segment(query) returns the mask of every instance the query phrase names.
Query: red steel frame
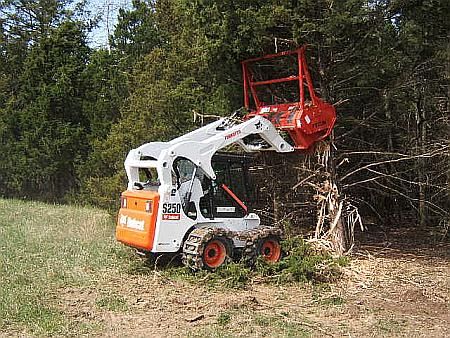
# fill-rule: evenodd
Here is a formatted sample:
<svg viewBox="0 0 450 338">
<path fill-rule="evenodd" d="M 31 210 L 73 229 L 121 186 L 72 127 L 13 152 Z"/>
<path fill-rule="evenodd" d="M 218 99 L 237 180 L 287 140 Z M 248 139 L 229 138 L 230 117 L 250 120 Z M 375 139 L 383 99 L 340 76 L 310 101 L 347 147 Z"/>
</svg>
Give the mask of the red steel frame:
<svg viewBox="0 0 450 338">
<path fill-rule="evenodd" d="M 229 187 L 224 184 L 221 185 L 221 186 L 224 191 L 246 212 L 245 213 L 249 212 L 247 207 L 243 202 L 243 201 L 238 198 Z"/>
<path fill-rule="evenodd" d="M 274 124 L 276 128 L 287 131 L 293 141 L 295 148 L 300 150 L 310 148 L 314 143 L 327 137 L 331 132 L 334 126 L 336 118 L 336 113 L 334 107 L 330 104 L 325 102 L 316 96 L 309 71 L 306 63 L 305 54 L 306 45 L 295 50 L 272 54 L 246 60 L 242 62 L 243 81 L 244 93 L 244 105 L 250 112 L 246 118 L 250 118 L 256 115 L 260 115 L 268 119 Z M 254 81 L 254 77 L 252 71 L 252 64 L 259 61 L 284 57 L 291 55 L 296 55 L 298 66 L 298 73 L 289 77 L 279 78 L 261 81 Z M 291 82 L 298 81 L 299 97 L 300 101 L 278 104 L 266 104 L 260 101 L 257 92 L 257 87 L 269 86 L 273 84 Z M 305 101 L 305 89 L 308 90 L 311 101 Z M 250 94 L 253 99 L 255 109 L 251 109 L 250 104 Z"/>
</svg>

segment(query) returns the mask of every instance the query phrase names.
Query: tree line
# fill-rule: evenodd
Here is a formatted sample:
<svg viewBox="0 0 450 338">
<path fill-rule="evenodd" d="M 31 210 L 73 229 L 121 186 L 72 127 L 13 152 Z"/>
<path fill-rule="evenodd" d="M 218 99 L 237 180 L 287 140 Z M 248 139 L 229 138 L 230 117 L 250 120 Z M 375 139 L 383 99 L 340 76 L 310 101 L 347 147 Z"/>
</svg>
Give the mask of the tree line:
<svg viewBox="0 0 450 338">
<path fill-rule="evenodd" d="M 243 105 L 240 60 L 308 44 L 308 59 L 320 96 L 336 105 L 338 121 L 335 131 L 337 173 L 343 192 L 351 196 L 365 213 L 388 223 L 400 225 L 404 219 L 416 219 L 417 223 L 448 226 L 450 219 L 450 105 L 450 3 L 445 0 L 228 0 L 218 1 L 196 0 L 134 0 L 131 10 L 121 10 L 108 49 L 93 49 L 88 45 L 87 34 L 95 25 L 95 20 L 86 10 L 85 1 L 57 0 L 1 0 L 0 6 L 0 195 L 10 197 L 86 203 L 108 208 L 116 207 L 120 191 L 125 187 L 124 158 L 129 150 L 145 142 L 170 139 L 194 128 L 193 112 L 209 115 L 228 115 Z"/>
</svg>

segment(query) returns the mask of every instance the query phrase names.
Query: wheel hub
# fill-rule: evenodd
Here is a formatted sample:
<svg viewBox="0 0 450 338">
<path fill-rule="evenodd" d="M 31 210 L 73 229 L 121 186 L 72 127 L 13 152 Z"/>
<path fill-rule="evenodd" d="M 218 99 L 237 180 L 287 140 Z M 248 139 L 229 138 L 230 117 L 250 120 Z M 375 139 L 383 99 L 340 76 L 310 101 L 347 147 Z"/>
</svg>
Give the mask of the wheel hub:
<svg viewBox="0 0 450 338">
<path fill-rule="evenodd" d="M 281 256 L 281 247 L 280 243 L 276 240 L 272 239 L 267 239 L 262 243 L 261 250 L 261 254 L 263 257 L 265 261 L 273 263 L 279 261 L 279 260 Z"/>
<path fill-rule="evenodd" d="M 220 266 L 224 263 L 226 257 L 227 251 L 225 246 L 223 242 L 217 239 L 211 241 L 205 246 L 203 258 L 205 265 L 210 268 L 216 268 Z"/>
</svg>

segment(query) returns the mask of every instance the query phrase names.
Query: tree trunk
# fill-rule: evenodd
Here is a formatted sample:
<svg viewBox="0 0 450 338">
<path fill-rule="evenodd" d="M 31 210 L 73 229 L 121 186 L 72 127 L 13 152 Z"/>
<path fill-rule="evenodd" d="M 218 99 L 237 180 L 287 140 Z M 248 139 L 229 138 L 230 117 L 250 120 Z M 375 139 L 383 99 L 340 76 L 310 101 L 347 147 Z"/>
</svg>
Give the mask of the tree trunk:
<svg viewBox="0 0 450 338">
<path fill-rule="evenodd" d="M 330 201 L 329 214 L 331 220 L 330 229 L 331 240 L 334 252 L 339 255 L 342 255 L 350 249 L 352 244 L 350 238 L 343 213 L 343 202 L 340 193 L 341 190 L 339 184 L 336 171 L 336 160 L 335 147 L 333 146 L 334 140 L 334 131 L 330 136 L 330 148 L 329 165 L 328 169 L 330 173 L 330 181 L 333 191 L 333 196 Z"/>
<path fill-rule="evenodd" d="M 387 147 L 389 152 L 393 152 L 393 135 L 392 137 L 393 124 L 391 111 L 389 105 L 389 93 L 387 89 L 383 91 L 383 98 L 384 102 L 383 103 L 385 115 L 388 126 Z"/>
<path fill-rule="evenodd" d="M 446 79 L 449 84 L 450 82 L 450 33 L 447 38 L 447 53 L 446 74 Z M 448 156 L 447 171 L 447 205 L 450 205 L 450 156 Z M 450 84 L 447 88 L 447 101 L 445 106 L 446 108 L 446 113 L 450 115 Z M 446 235 L 449 236 L 450 222 L 450 218 L 448 219 L 447 220 L 447 226 L 446 224 L 447 230 Z M 450 132 L 450 126 L 447 126 L 448 131 Z"/>
<path fill-rule="evenodd" d="M 416 154 L 425 153 L 426 135 L 426 126 L 425 121 L 426 115 L 424 101 L 424 95 L 423 90 L 422 79 L 419 79 L 418 99 L 415 104 L 416 134 Z M 425 226 L 426 222 L 426 196 L 425 185 L 421 184 L 425 181 L 425 161 L 423 157 L 418 158 L 416 163 L 417 181 L 419 182 L 418 191 L 418 225 L 421 227 Z"/>
</svg>

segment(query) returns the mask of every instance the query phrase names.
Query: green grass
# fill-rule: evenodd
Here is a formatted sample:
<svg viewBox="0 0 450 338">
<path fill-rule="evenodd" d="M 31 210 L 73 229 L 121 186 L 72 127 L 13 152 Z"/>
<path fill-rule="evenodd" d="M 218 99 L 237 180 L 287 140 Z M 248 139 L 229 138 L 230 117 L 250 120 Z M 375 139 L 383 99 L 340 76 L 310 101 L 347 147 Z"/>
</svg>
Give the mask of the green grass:
<svg viewBox="0 0 450 338">
<path fill-rule="evenodd" d="M 112 272 L 117 271 L 127 255 L 127 251 L 116 244 L 113 237 L 114 223 L 106 212 L 92 208 L 51 205 L 35 202 L 0 199 L 0 331 L 13 330 L 24 331 L 34 335 L 62 335 L 77 332 L 84 333 L 97 329 L 96 325 L 87 328 L 85 324 L 80 324 L 71 320 L 57 304 L 58 292 L 64 288 L 89 286 L 98 283 Z M 112 300 L 99 302 L 107 307 L 120 308 L 122 303 Z"/>
<path fill-rule="evenodd" d="M 109 294 L 107 295 L 103 295 L 96 300 L 96 305 L 100 308 L 106 309 L 110 311 L 122 312 L 127 310 L 128 308 L 126 301 L 122 296 L 114 294 Z"/>
<path fill-rule="evenodd" d="M 311 337 L 311 328 L 306 326 L 307 322 L 303 323 L 299 322 L 291 321 L 286 317 L 282 316 L 260 315 L 255 318 L 255 323 L 260 326 L 269 328 L 271 332 L 272 332 L 278 336 L 287 337 Z"/>
<path fill-rule="evenodd" d="M 315 330 L 315 324 L 308 321 L 300 321 L 292 319 L 288 315 L 266 314 L 254 314 L 251 309 L 240 308 L 232 310 L 226 310 L 218 314 L 215 324 L 192 331 L 188 336 L 197 337 L 246 337 L 250 336 L 269 337 L 310 337 Z"/>
<path fill-rule="evenodd" d="M 255 274 L 252 270 L 241 263 L 231 262 L 212 272 L 204 270 L 193 272 L 188 268 L 183 266 L 174 266 L 168 267 L 162 271 L 163 275 L 170 279 L 185 281 L 192 283 L 198 283 L 213 288 L 222 287 L 234 289 L 243 289 Z"/>
<path fill-rule="evenodd" d="M 231 320 L 232 314 L 228 311 L 224 311 L 219 314 L 217 318 L 217 323 L 222 326 L 224 326 L 228 324 Z"/>
<path fill-rule="evenodd" d="M 382 334 L 385 335 L 391 334 L 391 335 L 399 333 L 403 331 L 406 321 L 407 320 L 398 320 L 391 318 L 380 318 L 375 325 L 375 329 Z"/>
</svg>

